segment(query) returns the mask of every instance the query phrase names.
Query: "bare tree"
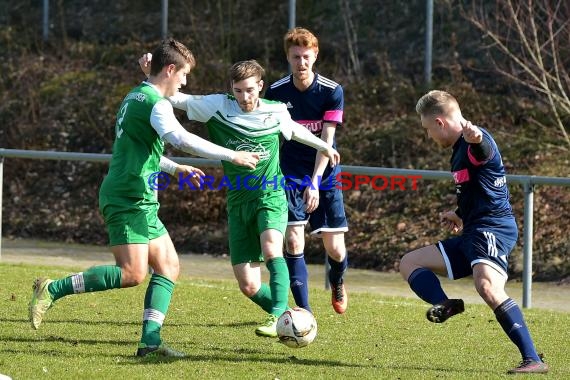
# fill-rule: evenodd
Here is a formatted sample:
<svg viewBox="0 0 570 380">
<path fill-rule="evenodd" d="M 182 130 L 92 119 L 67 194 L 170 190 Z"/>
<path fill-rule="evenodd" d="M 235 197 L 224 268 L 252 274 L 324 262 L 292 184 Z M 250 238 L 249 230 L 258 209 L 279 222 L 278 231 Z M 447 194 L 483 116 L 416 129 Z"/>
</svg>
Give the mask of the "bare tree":
<svg viewBox="0 0 570 380">
<path fill-rule="evenodd" d="M 494 60 L 498 71 L 504 76 L 539 93 L 551 111 L 553 119 L 566 143 L 570 147 L 570 139 L 563 120 L 570 121 L 570 2 L 566 0 L 497 0 L 493 2 L 482 0 L 472 0 L 469 8 L 462 6 L 462 15 L 488 37 L 492 42 L 488 47 L 492 53 L 498 52 L 509 59 L 505 60 Z"/>
<path fill-rule="evenodd" d="M 358 49 L 358 35 L 353 19 L 351 7 L 351 3 L 347 0 L 339 0 L 339 5 L 341 10 L 347 44 L 348 55 L 350 60 L 349 67 L 349 74 L 350 74 L 357 78 L 360 77 L 361 72 L 361 68 Z"/>
</svg>

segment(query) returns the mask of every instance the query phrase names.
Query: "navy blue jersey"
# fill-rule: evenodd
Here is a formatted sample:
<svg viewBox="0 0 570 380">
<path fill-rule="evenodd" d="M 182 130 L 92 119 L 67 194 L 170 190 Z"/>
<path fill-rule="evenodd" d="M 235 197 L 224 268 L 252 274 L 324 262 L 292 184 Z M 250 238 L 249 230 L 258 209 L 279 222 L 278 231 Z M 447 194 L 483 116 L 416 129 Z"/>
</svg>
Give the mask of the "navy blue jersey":
<svg viewBox="0 0 570 380">
<path fill-rule="evenodd" d="M 462 135 L 454 145 L 451 160 L 451 169 L 456 187 L 457 203 L 465 231 L 480 224 L 496 224 L 501 218 L 510 219 L 515 218 L 509 201 L 509 193 L 506 181 L 506 175 L 501 156 L 495 141 L 487 131 L 481 128 L 484 139 L 491 145 L 491 152 L 486 161 L 479 162 L 471 153 L 469 144 L 464 139 Z"/>
<path fill-rule="evenodd" d="M 294 86 L 292 75 L 288 75 L 272 84 L 266 91 L 264 98 L 271 100 L 275 100 L 285 103 L 293 120 L 303 125 L 315 135 L 320 138 L 324 122 L 329 122 L 338 125 L 342 124 L 343 115 L 344 99 L 342 86 L 335 82 L 316 73 L 313 83 L 306 91 L 300 91 Z M 286 175 L 301 180 L 306 176 L 312 176 L 315 164 L 317 151 L 313 148 L 292 140 L 283 142 L 280 161 L 282 172 Z M 323 175 L 323 180 L 334 185 L 337 174 L 341 171 L 338 164 L 334 169 L 327 166 Z M 332 144 L 336 150 L 336 137 Z M 332 182 L 328 182 L 331 175 Z"/>
</svg>

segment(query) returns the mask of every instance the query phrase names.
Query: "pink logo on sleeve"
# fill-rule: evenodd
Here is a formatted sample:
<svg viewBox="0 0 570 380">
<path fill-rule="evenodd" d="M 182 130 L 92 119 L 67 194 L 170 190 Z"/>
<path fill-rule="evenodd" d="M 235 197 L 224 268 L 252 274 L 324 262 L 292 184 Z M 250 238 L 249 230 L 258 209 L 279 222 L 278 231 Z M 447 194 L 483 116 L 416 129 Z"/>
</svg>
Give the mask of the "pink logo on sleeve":
<svg viewBox="0 0 570 380">
<path fill-rule="evenodd" d="M 455 184 L 459 184 L 464 183 L 469 181 L 469 174 L 468 169 L 463 169 L 452 173 L 453 175 L 454 180 Z"/>
<path fill-rule="evenodd" d="M 343 110 L 332 110 L 330 111 L 326 111 L 324 115 L 323 120 L 326 122 L 331 122 L 342 123 L 343 114 Z"/>
</svg>

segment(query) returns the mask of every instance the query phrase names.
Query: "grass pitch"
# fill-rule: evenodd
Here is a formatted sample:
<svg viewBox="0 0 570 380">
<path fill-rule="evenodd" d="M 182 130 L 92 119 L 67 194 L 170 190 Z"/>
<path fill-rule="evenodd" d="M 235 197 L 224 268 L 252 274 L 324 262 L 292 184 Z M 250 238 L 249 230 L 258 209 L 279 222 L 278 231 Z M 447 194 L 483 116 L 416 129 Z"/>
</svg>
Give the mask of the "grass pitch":
<svg viewBox="0 0 570 380">
<path fill-rule="evenodd" d="M 0 373 L 16 379 L 340 379 L 482 379 L 511 378 L 504 372 L 518 364 L 520 357 L 517 349 L 508 339 L 488 308 L 480 304 L 467 304 L 466 312 L 440 325 L 429 323 L 425 318 L 426 305 L 422 301 L 401 297 L 389 297 L 362 291 L 349 292 L 349 309 L 345 315 L 336 315 L 330 305 L 330 294 L 321 288 L 311 288 L 311 297 L 318 324 L 318 336 L 309 347 L 291 350 L 273 339 L 256 337 L 253 330 L 265 315 L 259 308 L 240 294 L 234 281 L 210 279 L 197 280 L 184 275 L 179 280 L 163 330 L 163 339 L 174 348 L 186 352 L 189 358 L 164 362 L 137 359 L 133 356 L 140 336 L 143 298 L 146 284 L 135 288 L 65 297 L 52 308 L 38 331 L 32 329 L 27 318 L 27 306 L 31 293 L 32 280 L 39 275 L 58 278 L 72 273 L 68 268 L 1 263 L 0 268 Z M 570 355 L 567 350 L 570 339 L 570 313 L 536 309 L 524 310 L 527 322 L 539 351 L 544 353 L 552 372 L 540 378 L 570 378 Z"/>
</svg>

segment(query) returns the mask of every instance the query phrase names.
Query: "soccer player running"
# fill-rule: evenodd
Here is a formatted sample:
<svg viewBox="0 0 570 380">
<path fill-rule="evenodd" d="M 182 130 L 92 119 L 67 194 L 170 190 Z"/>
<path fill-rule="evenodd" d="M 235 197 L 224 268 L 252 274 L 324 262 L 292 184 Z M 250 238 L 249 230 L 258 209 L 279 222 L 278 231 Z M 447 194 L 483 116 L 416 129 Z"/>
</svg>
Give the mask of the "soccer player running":
<svg viewBox="0 0 570 380">
<path fill-rule="evenodd" d="M 228 181 L 227 202 L 230 256 L 234 274 L 242 293 L 268 313 L 265 322 L 254 330 L 258 336 L 277 337 L 276 326 L 278 317 L 286 310 L 289 290 L 289 274 L 283 254 L 283 238 L 287 222 L 287 202 L 284 190 L 286 186 L 279 165 L 279 136 L 283 135 L 286 140 L 294 140 L 312 147 L 322 152 L 332 166 L 337 165 L 340 158 L 338 152 L 329 144 L 311 134 L 306 128 L 291 119 L 285 104 L 261 99 L 259 94 L 263 88 L 264 70 L 254 59 L 235 63 L 230 70 L 232 94 L 219 94 L 196 96 L 179 93 L 169 99 L 175 108 L 186 110 L 189 119 L 206 123 L 211 140 L 217 144 L 238 150 L 245 149 L 259 152 L 260 160 L 255 170 L 242 168 L 230 163 L 223 163 L 224 179 Z M 269 285 L 262 283 L 260 265 L 264 260 L 269 273 Z M 139 61 L 144 72 L 150 57 L 145 55 Z"/>
<path fill-rule="evenodd" d="M 312 235 L 321 237 L 330 266 L 329 279 L 332 291 L 332 307 L 339 314 L 346 312 L 348 300 L 343 277 L 348 265 L 344 234 L 348 229 L 344 208 L 342 191 L 338 188 L 336 179 L 340 171 L 340 166 L 328 167 L 328 158 L 312 148 L 293 141 L 285 141 L 282 147 L 281 156 L 281 168 L 284 174 L 291 177 L 286 191 L 289 205 L 288 226 L 286 232 L 286 259 L 290 275 L 291 290 L 297 306 L 310 310 L 308 291 L 308 273 L 304 255 L 305 238 L 304 234 L 306 223 L 310 223 Z M 266 91 L 265 98 L 280 101 L 286 104 L 292 118 L 327 143 L 336 148 L 335 134 L 336 127 L 342 125 L 344 100 L 342 86 L 312 70 L 319 51 L 318 39 L 307 29 L 297 27 L 290 30 L 284 35 L 284 48 L 292 73 L 272 84 Z"/>
<path fill-rule="evenodd" d="M 224 160 L 254 170 L 259 159 L 259 153 L 237 152 L 218 146 L 187 132 L 176 119 L 171 105 L 164 97 L 174 95 L 180 87 L 186 84 L 186 77 L 195 65 L 195 60 L 191 52 L 180 42 L 172 39 L 161 42 L 155 51 L 149 78 L 131 91 L 124 99 L 117 114 L 115 129 L 116 134 L 109 171 L 101 186 L 99 196 L 99 206 L 109 234 L 111 249 L 117 264 L 92 267 L 81 273 L 57 280 L 43 278 L 35 279 L 33 296 L 29 308 L 29 316 L 34 330 L 39 327 L 48 309 L 58 300 L 67 295 L 136 286 L 145 281 L 149 265 L 153 270 L 144 300 L 142 335 L 136 354 L 141 357 L 148 356 L 184 357 L 183 353 L 169 347 L 162 342 L 160 331 L 166 315 L 179 271 L 179 260 L 170 236 L 158 216 L 159 203 L 152 182 L 155 175 L 162 170 L 171 174 L 193 175 L 196 186 L 204 174 L 201 170 L 185 165 L 178 165 L 162 156 L 165 141 L 186 152 L 207 158 Z"/>
<path fill-rule="evenodd" d="M 457 100 L 445 91 L 430 91 L 418 100 L 416 110 L 429 137 L 444 148 L 452 148 L 451 167 L 456 188 L 458 208 L 441 214 L 443 226 L 456 233 L 462 232 L 460 236 L 447 239 L 408 253 L 401 259 L 400 272 L 411 288 L 421 299 L 433 305 L 427 312 L 427 320 L 436 323 L 443 323 L 449 318 L 464 311 L 464 304 L 462 299 L 448 299 L 436 274 L 446 275 L 451 279 L 459 279 L 472 275 L 477 292 L 494 312 L 496 318 L 507 335 L 518 348 L 522 356 L 522 363 L 508 373 L 547 373 L 548 367 L 538 355 L 519 306 L 504 292 L 507 279 L 508 257 L 515 245 L 518 237 L 518 229 L 510 203 L 504 168 L 498 147 L 489 132 L 474 125 L 463 117 Z"/>
</svg>

